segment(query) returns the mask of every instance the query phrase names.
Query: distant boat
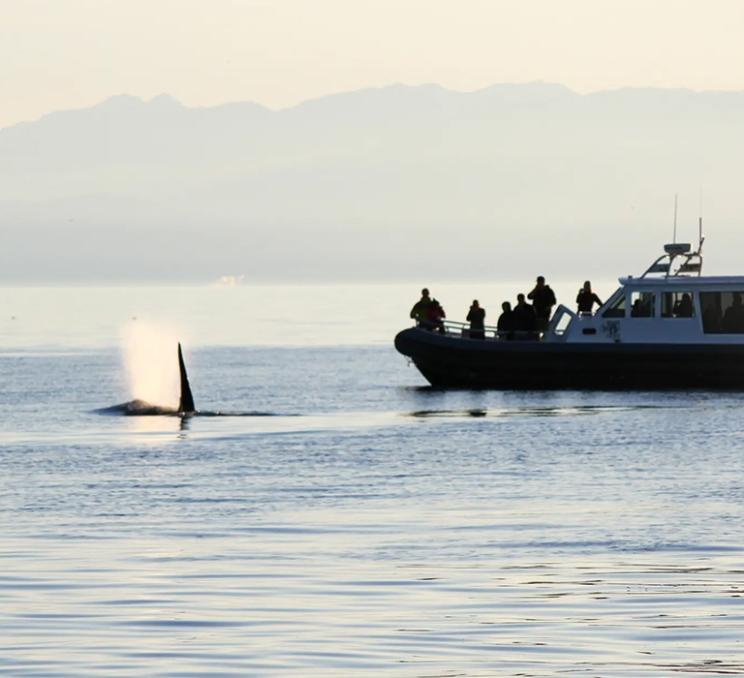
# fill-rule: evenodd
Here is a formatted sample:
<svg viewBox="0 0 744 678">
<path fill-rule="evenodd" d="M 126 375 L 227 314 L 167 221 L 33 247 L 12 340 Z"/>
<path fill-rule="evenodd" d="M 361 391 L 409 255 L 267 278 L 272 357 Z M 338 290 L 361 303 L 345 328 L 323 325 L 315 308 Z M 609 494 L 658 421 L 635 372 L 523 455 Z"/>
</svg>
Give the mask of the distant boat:
<svg viewBox="0 0 744 678">
<path fill-rule="evenodd" d="M 544 333 L 503 333 L 492 327 L 485 327 L 485 339 L 471 338 L 468 324 L 444 321 L 439 332 L 419 326 L 403 330 L 394 338 L 397 351 L 410 358 L 431 385 L 439 387 L 521 389 L 646 389 L 705 388 L 744 390 L 744 276 L 702 277 L 702 236 L 695 252 L 688 243 L 665 245 L 664 252 L 640 277 L 623 277 L 616 292 L 593 314 L 577 314 L 560 304 Z M 684 312 L 679 311 L 684 296 Z"/>
</svg>

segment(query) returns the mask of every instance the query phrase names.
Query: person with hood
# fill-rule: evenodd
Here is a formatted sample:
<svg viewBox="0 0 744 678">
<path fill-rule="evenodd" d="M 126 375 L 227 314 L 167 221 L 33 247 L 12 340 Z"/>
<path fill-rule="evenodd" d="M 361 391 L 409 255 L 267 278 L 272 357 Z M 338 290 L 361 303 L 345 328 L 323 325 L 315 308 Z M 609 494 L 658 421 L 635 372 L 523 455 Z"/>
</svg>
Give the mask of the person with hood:
<svg viewBox="0 0 744 678">
<path fill-rule="evenodd" d="M 536 280 L 536 286 L 526 297 L 532 301 L 537 323 L 537 329 L 540 331 L 547 329 L 551 314 L 551 309 L 557 302 L 554 292 L 545 282 L 544 276 L 538 276 Z"/>
<path fill-rule="evenodd" d="M 475 339 L 485 339 L 485 309 L 480 306 L 478 300 L 473 300 L 466 319 L 470 324 L 470 338 Z"/>
</svg>

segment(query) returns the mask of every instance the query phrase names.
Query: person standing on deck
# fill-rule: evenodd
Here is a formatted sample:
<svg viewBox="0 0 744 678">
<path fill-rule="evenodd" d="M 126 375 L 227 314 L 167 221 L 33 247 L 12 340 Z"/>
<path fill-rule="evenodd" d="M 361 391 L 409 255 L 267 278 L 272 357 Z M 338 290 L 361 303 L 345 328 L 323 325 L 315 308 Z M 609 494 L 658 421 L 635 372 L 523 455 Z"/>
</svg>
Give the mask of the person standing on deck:
<svg viewBox="0 0 744 678">
<path fill-rule="evenodd" d="M 520 292 L 517 296 L 517 303 L 512 312 L 513 324 L 516 339 L 532 339 L 537 327 L 537 318 L 533 306 L 526 303 L 524 294 Z"/>
<path fill-rule="evenodd" d="M 514 322 L 514 317 L 510 302 L 506 301 L 502 303 L 502 312 L 499 317 L 497 323 L 497 335 L 500 340 L 513 340 L 515 327 Z"/>
<path fill-rule="evenodd" d="M 446 317 L 445 311 L 437 299 L 432 299 L 432 300 L 427 310 L 427 318 L 429 325 L 429 329 L 436 330 L 442 334 L 446 333 L 444 322 L 443 322 Z"/>
<path fill-rule="evenodd" d="M 432 328 L 429 317 L 432 304 L 432 300 L 428 288 L 423 288 L 421 292 L 421 299 L 415 303 L 411 310 L 410 315 L 411 318 L 416 320 L 417 325 L 430 329 Z"/>
<path fill-rule="evenodd" d="M 554 292 L 545 282 L 544 276 L 538 276 L 536 280 L 536 286 L 526 297 L 533 301 L 533 306 L 537 321 L 537 329 L 540 331 L 547 329 L 551 314 L 551 309 L 557 302 Z"/>
<path fill-rule="evenodd" d="M 485 339 L 485 309 L 480 306 L 478 300 L 473 300 L 466 319 L 470 324 L 470 339 Z"/>
<path fill-rule="evenodd" d="M 576 300 L 579 314 L 586 315 L 591 315 L 594 303 L 601 307 L 602 303 L 599 298 L 592 290 L 590 281 L 585 281 L 582 289 L 579 290 Z"/>
</svg>

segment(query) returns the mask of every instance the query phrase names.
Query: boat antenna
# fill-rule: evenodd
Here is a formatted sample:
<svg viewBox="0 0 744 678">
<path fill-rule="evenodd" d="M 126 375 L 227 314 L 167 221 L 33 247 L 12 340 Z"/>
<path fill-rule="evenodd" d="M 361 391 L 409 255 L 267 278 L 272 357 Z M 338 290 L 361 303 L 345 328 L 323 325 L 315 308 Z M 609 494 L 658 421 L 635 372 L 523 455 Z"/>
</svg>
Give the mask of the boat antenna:
<svg viewBox="0 0 744 678">
<path fill-rule="evenodd" d="M 702 188 L 701 186 L 699 197 L 699 224 L 698 222 L 699 230 L 699 243 L 698 252 L 701 252 L 703 243 L 703 194 Z"/>
<path fill-rule="evenodd" d="M 676 243 L 677 225 L 678 200 L 678 195 L 679 194 L 675 193 L 674 204 L 674 208 L 673 231 L 673 243 Z"/>
</svg>

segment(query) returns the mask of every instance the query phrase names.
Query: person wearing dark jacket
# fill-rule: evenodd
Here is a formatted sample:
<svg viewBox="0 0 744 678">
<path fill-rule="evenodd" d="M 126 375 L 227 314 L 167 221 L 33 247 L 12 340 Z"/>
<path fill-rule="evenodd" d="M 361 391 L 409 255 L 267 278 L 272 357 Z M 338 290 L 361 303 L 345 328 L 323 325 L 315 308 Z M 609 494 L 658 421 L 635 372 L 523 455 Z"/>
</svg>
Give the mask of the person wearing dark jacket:
<svg viewBox="0 0 744 678">
<path fill-rule="evenodd" d="M 744 305 L 742 302 L 742 294 L 734 291 L 732 299 L 732 305 L 725 310 L 722 322 L 722 328 L 724 333 L 744 333 Z"/>
<path fill-rule="evenodd" d="M 506 301 L 502 303 L 502 312 L 499 317 L 497 322 L 498 338 L 504 340 L 514 340 L 514 317 L 510 302 Z"/>
<path fill-rule="evenodd" d="M 473 300 L 466 319 L 470 324 L 470 338 L 475 339 L 485 339 L 485 333 L 484 329 L 485 325 L 485 309 L 480 306 L 478 300 Z"/>
<path fill-rule="evenodd" d="M 593 306 L 595 303 L 601 307 L 602 303 L 598 296 L 591 290 L 591 281 L 585 281 L 583 288 L 579 290 L 576 300 L 578 307 L 578 312 L 581 314 L 591 315 Z"/>
<path fill-rule="evenodd" d="M 673 316 L 681 318 L 688 318 L 694 316 L 694 309 L 691 297 L 689 293 L 683 293 L 681 298 L 673 305 Z"/>
<path fill-rule="evenodd" d="M 530 338 L 537 328 L 537 318 L 533 306 L 526 303 L 524 294 L 520 293 L 517 297 L 517 304 L 512 312 L 513 316 L 514 329 L 516 332 L 516 338 L 523 339 Z"/>
<path fill-rule="evenodd" d="M 550 318 L 552 308 L 557 302 L 554 292 L 545 282 L 544 276 L 538 276 L 536 280 L 536 286 L 526 297 L 532 301 L 537 322 L 537 329 L 543 331 L 547 328 Z"/>
<path fill-rule="evenodd" d="M 422 295 L 420 300 L 413 305 L 409 316 L 417 321 L 417 325 L 431 329 L 431 325 L 429 323 L 429 312 L 432 302 L 428 288 L 423 288 L 421 292 Z"/>
<path fill-rule="evenodd" d="M 443 320 L 447 317 L 446 316 L 444 309 L 436 299 L 432 299 L 427 311 L 427 319 L 430 329 L 434 330 L 434 329 L 443 334 L 446 332 Z"/>
</svg>

